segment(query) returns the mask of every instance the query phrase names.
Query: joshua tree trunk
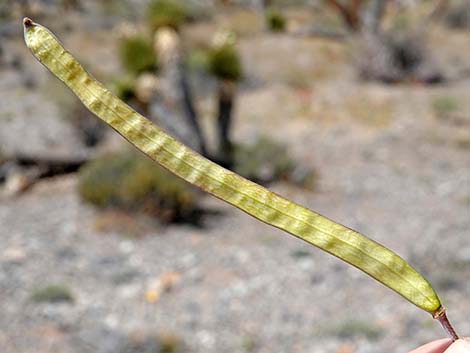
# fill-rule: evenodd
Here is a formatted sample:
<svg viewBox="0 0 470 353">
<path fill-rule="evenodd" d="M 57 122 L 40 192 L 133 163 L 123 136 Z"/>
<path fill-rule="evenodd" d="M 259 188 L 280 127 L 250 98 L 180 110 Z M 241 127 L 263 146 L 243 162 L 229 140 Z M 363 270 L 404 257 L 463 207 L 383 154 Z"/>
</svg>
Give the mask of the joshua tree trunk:
<svg viewBox="0 0 470 353">
<path fill-rule="evenodd" d="M 341 16 L 343 20 L 349 29 L 354 32 L 359 30 L 361 26 L 360 25 L 360 8 L 364 0 L 349 0 L 347 5 L 342 3 L 338 0 L 326 0 L 328 4 L 337 10 Z"/>
<path fill-rule="evenodd" d="M 368 5 L 363 14 L 361 30 L 367 32 L 370 34 L 378 34 L 381 30 L 381 25 L 382 19 L 384 15 L 386 6 L 386 0 L 370 0 Z"/>
<path fill-rule="evenodd" d="M 220 163 L 226 167 L 231 167 L 233 164 L 233 152 L 232 143 L 229 135 L 232 122 L 232 115 L 236 86 L 235 82 L 228 80 L 220 80 L 218 90 L 218 106 L 217 129 L 219 148 L 219 154 L 218 158 Z"/>
<path fill-rule="evenodd" d="M 435 6 L 431 12 L 429 16 L 430 20 L 434 20 L 438 19 L 444 15 L 447 9 L 449 4 L 449 0 L 436 0 L 436 2 Z"/>
<path fill-rule="evenodd" d="M 157 31 L 155 37 L 155 43 L 159 57 L 160 70 L 159 79 L 159 91 L 156 97 L 152 101 L 150 107 L 151 116 L 155 117 L 164 129 L 171 134 L 180 139 L 194 149 L 206 155 L 206 147 L 203 134 L 199 126 L 191 92 L 183 59 L 182 50 L 178 33 L 169 28 L 162 28 Z"/>
<path fill-rule="evenodd" d="M 186 68 L 184 64 L 180 58 L 179 69 L 180 79 L 180 83 L 182 95 L 182 101 L 185 114 L 190 124 L 198 138 L 200 153 L 207 157 L 207 149 L 204 136 L 198 122 L 198 116 L 196 110 L 194 106 L 194 101 L 192 93 L 188 79 Z"/>
</svg>

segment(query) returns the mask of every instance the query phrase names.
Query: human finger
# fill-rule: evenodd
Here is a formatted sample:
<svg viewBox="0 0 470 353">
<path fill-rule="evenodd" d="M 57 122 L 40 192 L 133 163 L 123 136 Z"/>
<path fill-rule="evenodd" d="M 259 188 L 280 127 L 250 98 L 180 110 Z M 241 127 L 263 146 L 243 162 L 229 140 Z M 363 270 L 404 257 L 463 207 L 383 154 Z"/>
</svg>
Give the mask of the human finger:
<svg viewBox="0 0 470 353">
<path fill-rule="evenodd" d="M 444 352 L 447 353 L 470 353 L 470 342 L 468 339 L 462 340 L 464 339 L 460 339 L 456 341 Z"/>
<path fill-rule="evenodd" d="M 451 339 L 445 338 L 447 339 L 442 339 L 431 342 L 420 347 L 408 353 L 445 353 L 443 352 L 450 353 L 445 350 L 452 344 L 452 343 Z M 452 353 L 456 353 L 459 351 L 456 351 Z"/>
</svg>

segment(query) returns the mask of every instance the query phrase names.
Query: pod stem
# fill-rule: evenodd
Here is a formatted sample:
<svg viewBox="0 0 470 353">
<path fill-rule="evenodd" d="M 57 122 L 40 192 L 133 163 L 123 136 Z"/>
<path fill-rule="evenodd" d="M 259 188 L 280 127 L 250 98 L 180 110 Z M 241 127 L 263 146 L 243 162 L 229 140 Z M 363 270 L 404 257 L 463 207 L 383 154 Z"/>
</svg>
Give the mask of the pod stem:
<svg viewBox="0 0 470 353">
<path fill-rule="evenodd" d="M 433 315 L 434 319 L 437 319 L 441 325 L 447 333 L 452 339 L 454 341 L 458 340 L 459 338 L 458 334 L 457 334 L 449 320 L 446 314 L 446 311 L 444 307 L 440 307 Z"/>
</svg>

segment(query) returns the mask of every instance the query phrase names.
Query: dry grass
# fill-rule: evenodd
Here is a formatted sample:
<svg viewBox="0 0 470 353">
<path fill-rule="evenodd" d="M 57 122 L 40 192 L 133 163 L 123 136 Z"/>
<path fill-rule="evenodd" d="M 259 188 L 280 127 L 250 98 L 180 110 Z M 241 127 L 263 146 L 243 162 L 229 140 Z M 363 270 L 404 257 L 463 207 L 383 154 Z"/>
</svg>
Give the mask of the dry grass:
<svg viewBox="0 0 470 353">
<path fill-rule="evenodd" d="M 393 102 L 386 98 L 376 98 L 360 95 L 347 98 L 344 104 L 345 105 L 346 113 L 352 118 L 364 124 L 377 127 L 385 127 L 390 124 L 393 116 Z"/>
<path fill-rule="evenodd" d="M 264 18 L 254 11 L 243 9 L 237 9 L 239 10 L 232 11 L 232 13 L 227 16 L 219 16 L 216 20 L 217 27 L 227 29 L 233 31 L 238 35 L 242 37 L 252 35 L 259 32 L 263 30 L 264 26 Z"/>
</svg>

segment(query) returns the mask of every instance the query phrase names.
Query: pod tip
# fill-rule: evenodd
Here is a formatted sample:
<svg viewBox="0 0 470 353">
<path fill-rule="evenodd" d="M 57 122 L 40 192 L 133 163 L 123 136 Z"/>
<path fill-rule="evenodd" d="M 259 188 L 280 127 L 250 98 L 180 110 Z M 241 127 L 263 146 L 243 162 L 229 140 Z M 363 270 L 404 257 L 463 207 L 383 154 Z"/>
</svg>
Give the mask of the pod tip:
<svg viewBox="0 0 470 353">
<path fill-rule="evenodd" d="M 33 25 L 33 21 L 30 18 L 26 17 L 23 20 L 23 24 L 25 27 L 29 27 Z"/>
</svg>

